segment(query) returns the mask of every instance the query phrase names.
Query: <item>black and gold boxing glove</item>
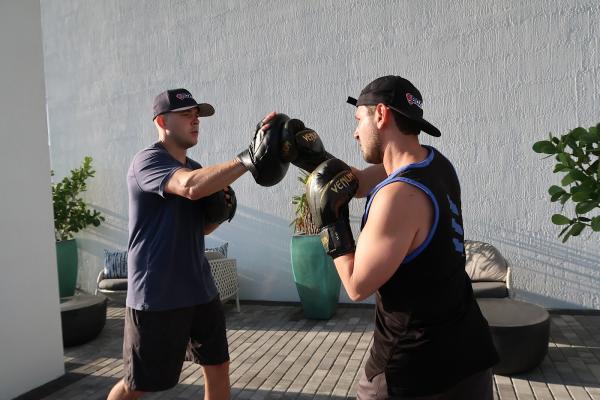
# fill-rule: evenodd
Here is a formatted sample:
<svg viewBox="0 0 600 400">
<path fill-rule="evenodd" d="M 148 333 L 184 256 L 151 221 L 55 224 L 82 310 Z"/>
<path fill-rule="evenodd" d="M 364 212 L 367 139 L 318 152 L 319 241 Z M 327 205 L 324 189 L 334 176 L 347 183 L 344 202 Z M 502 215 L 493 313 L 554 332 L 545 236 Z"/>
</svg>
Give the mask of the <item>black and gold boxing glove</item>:
<svg viewBox="0 0 600 400">
<path fill-rule="evenodd" d="M 323 162 L 334 157 L 326 151 L 322 142 L 319 136 L 313 129 L 306 127 L 302 121 L 297 119 L 291 119 L 286 122 L 282 133 L 281 146 L 281 156 L 283 161 L 290 162 L 296 166 L 310 173 L 319 165 Z"/>
<path fill-rule="evenodd" d="M 319 227 L 321 240 L 327 254 L 335 258 L 344 254 L 350 253 L 355 250 L 355 241 L 350 227 L 348 205 L 358 188 L 358 180 L 349 166 L 339 159 L 333 158 L 319 164 L 308 177 L 306 185 L 306 193 L 307 201 L 315 223 Z"/>
</svg>

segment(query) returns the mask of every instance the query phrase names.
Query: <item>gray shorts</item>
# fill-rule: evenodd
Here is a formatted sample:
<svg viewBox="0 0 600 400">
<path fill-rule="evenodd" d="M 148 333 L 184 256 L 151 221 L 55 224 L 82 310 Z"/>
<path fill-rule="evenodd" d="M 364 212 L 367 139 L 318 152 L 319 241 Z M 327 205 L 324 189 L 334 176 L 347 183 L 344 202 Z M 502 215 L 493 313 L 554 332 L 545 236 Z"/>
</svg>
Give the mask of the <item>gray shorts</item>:
<svg viewBox="0 0 600 400">
<path fill-rule="evenodd" d="M 405 400 L 465 400 L 469 399 L 486 400 L 493 400 L 493 378 L 491 368 L 487 370 L 473 374 L 445 392 L 429 396 L 411 397 L 395 397 L 392 399 Z M 363 369 L 361 378 L 359 382 L 356 396 L 357 400 L 380 400 L 392 398 L 388 396 L 385 374 L 382 373 L 376 376 L 369 382 Z"/>
</svg>

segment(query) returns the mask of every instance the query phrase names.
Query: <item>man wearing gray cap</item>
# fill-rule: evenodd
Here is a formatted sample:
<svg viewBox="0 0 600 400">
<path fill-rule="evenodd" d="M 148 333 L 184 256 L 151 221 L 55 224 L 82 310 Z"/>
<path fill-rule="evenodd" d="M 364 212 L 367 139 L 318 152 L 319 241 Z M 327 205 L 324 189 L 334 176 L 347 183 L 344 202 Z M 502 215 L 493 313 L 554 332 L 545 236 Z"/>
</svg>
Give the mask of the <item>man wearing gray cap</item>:
<svg viewBox="0 0 600 400">
<path fill-rule="evenodd" d="M 137 153 L 131 163 L 127 176 L 129 200 L 128 284 L 123 347 L 124 377 L 110 391 L 108 400 L 137 399 L 145 393 L 166 390 L 177 384 L 186 353 L 203 368 L 205 399 L 229 399 L 229 356 L 224 313 L 204 250 L 204 237 L 225 221 L 234 218 L 236 206 L 235 194 L 229 185 L 250 169 L 258 184 L 269 186 L 278 182 L 285 176 L 288 164 L 280 161 L 279 154 L 271 154 L 270 148 L 277 148 L 281 134 L 281 118 L 270 113 L 258 126 L 250 146 L 233 159 L 216 165 L 204 167 L 187 156 L 187 150 L 198 143 L 200 117 L 208 117 L 216 112 L 211 104 L 196 102 L 189 91 L 180 88 L 165 91 L 155 97 L 153 119 L 158 135 L 158 141 Z"/>
</svg>

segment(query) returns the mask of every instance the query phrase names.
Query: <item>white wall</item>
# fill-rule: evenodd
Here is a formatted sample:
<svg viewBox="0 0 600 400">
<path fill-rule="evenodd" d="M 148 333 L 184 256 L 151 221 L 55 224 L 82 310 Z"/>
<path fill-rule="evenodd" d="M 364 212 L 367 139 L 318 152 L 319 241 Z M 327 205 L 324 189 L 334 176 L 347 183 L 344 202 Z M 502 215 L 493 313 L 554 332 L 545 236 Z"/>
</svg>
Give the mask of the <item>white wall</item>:
<svg viewBox="0 0 600 400">
<path fill-rule="evenodd" d="M 38 1 L 32 0 L 14 2 L 2 0 L 0 4 L 0 50 L 2 57 L 0 64 L 0 85 L 3 94 L 0 98 L 0 134 L 1 140 L 0 175 L 3 188 L 0 203 L 0 372 L 0 400 L 9 399 L 56 378 L 64 373 L 63 353 L 53 228 L 47 135 L 40 5 Z"/>
<path fill-rule="evenodd" d="M 365 165 L 351 136 L 354 127 L 353 108 L 345 103 L 346 95 L 356 96 L 365 84 L 383 74 L 399 74 L 412 80 L 425 96 L 425 116 L 443 131 L 441 139 L 422 138 L 454 160 L 463 184 L 463 205 L 467 237 L 492 242 L 512 261 L 514 290 L 517 296 L 551 307 L 577 307 L 600 308 L 600 277 L 598 237 L 585 235 L 562 245 L 549 218 L 558 208 L 550 203 L 545 190 L 558 179 L 551 174 L 551 160 L 542 161 L 530 146 L 551 132 L 559 134 L 579 125 L 589 127 L 598 123 L 600 6 L 596 0 L 479 2 L 475 0 L 443 1 L 221 1 L 43 1 L 42 6 L 52 164 L 59 176 L 80 163 L 84 155 L 93 155 L 98 176 L 91 183 L 88 199 L 108 216 L 107 223 L 80 236 L 81 286 L 91 291 L 105 247 L 125 248 L 127 239 L 127 196 L 124 176 L 133 153 L 156 139 L 151 119 L 152 96 L 167 88 L 185 86 L 198 98 L 216 105 L 217 115 L 202 121 L 201 143 L 190 154 L 205 165 L 230 159 L 248 143 L 254 125 L 266 112 L 274 109 L 303 119 L 320 133 L 330 152 L 358 166 Z M 213 241 L 229 241 L 240 268 L 242 299 L 297 300 L 289 263 L 291 196 L 301 190 L 296 181 L 297 171 L 294 166 L 283 182 L 274 188 L 259 188 L 248 174 L 234 184 L 241 205 L 234 221 L 214 234 Z M 355 203 L 351 215 L 358 221 L 363 204 Z"/>
</svg>

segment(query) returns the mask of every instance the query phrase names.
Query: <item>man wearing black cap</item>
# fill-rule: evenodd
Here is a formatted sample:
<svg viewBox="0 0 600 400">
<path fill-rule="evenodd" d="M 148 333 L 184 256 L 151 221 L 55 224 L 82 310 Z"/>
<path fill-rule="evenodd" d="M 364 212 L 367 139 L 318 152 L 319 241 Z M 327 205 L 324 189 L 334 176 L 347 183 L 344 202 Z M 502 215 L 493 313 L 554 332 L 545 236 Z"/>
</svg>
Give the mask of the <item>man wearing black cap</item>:
<svg viewBox="0 0 600 400">
<path fill-rule="evenodd" d="M 459 179 L 451 163 L 436 148 L 419 144 L 418 134 L 423 131 L 433 136 L 440 136 L 440 131 L 423 118 L 423 100 L 419 91 L 406 79 L 396 76 L 385 76 L 375 80 L 364 88 L 358 99 L 349 98 L 348 102 L 356 107 L 355 117 L 358 124 L 353 136 L 359 143 L 363 157 L 369 163 L 382 165 L 387 177 L 369 189 L 359 239 L 355 245 L 348 218 L 348 202 L 359 192 L 365 192 L 364 171 L 359 171 L 334 158 L 321 163 L 310 175 L 307 182 L 307 199 L 316 222 L 321 228 L 321 237 L 325 250 L 331 255 L 346 290 L 352 300 L 358 301 L 376 294 L 376 320 L 373 345 L 358 387 L 357 399 L 493 399 L 491 368 L 498 360 L 487 324 L 474 298 L 470 281 L 465 271 L 465 256 Z"/>
<path fill-rule="evenodd" d="M 115 385 L 108 396 L 108 400 L 140 398 L 144 393 L 166 390 L 177 384 L 186 353 L 203 368 L 205 399 L 229 399 L 229 357 L 224 313 L 204 250 L 204 236 L 218 227 L 220 223 L 233 218 L 236 206 L 235 194 L 229 185 L 247 171 L 251 171 L 256 181 L 264 186 L 275 184 L 283 178 L 287 170 L 287 164 L 280 161 L 279 153 L 274 154 L 270 149 L 278 147 L 282 118 L 271 113 L 259 124 L 249 148 L 230 161 L 206 167 L 187 157 L 187 150 L 198 143 L 199 118 L 213 115 L 215 111 L 211 104 L 197 102 L 186 89 L 173 89 L 164 92 L 155 97 L 153 120 L 158 132 L 158 141 L 135 155 L 127 175 L 129 206 L 128 281 L 123 349 L 124 378 Z"/>
</svg>

